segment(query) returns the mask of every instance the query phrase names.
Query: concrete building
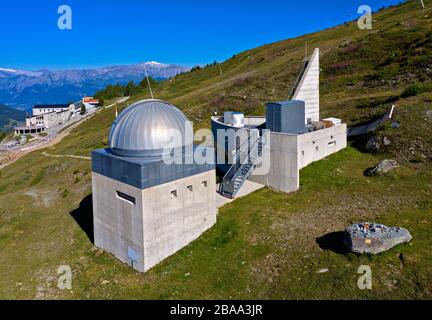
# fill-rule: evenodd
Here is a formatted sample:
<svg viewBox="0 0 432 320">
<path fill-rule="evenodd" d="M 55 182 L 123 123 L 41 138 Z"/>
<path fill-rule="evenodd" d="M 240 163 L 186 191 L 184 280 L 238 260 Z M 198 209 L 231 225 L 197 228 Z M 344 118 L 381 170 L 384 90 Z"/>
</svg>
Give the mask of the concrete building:
<svg viewBox="0 0 432 320">
<path fill-rule="evenodd" d="M 193 145 L 193 130 L 185 115 L 171 104 L 158 100 L 144 100 L 129 106 L 113 122 L 109 136 L 109 148 L 92 151 L 92 173 L 94 236 L 95 245 L 109 252 L 137 270 L 144 272 L 191 242 L 216 223 L 216 167 L 225 174 L 218 191 L 225 197 L 234 198 L 247 179 L 283 192 L 292 192 L 298 190 L 300 169 L 346 147 L 347 141 L 347 126 L 336 118 L 319 119 L 319 51 L 315 50 L 299 77 L 292 95 L 295 99 L 267 104 L 266 115 L 261 117 L 247 117 L 237 112 L 225 112 L 223 117 L 212 117 L 211 121 L 216 149 Z M 194 157 L 195 151 L 216 157 L 216 161 L 203 163 Z M 172 162 L 166 162 L 166 156 L 171 156 Z"/>
<path fill-rule="evenodd" d="M 319 121 L 319 50 L 316 49 L 301 74 L 293 96 L 295 100 L 266 104 L 266 117 L 244 117 L 244 127 L 233 126 L 231 119 L 225 121 L 224 117 L 212 117 L 212 128 L 218 157 L 217 168 L 225 175 L 220 187 L 221 194 L 231 198 L 235 196 L 240 189 L 244 181 L 248 179 L 282 192 L 292 192 L 299 189 L 299 183 L 300 169 L 315 161 L 322 159 L 346 147 L 347 143 L 347 127 L 339 119 L 333 118 Z M 264 173 L 262 168 L 269 168 Z"/>
<path fill-rule="evenodd" d="M 86 110 L 91 110 L 96 108 L 99 107 L 100 103 L 99 100 L 92 97 L 87 97 L 82 98 L 81 103 L 85 106 Z"/>
<path fill-rule="evenodd" d="M 109 137 L 109 148 L 92 151 L 92 174 L 94 233 L 95 245 L 111 253 L 116 257 L 139 271 L 144 272 L 199 237 L 204 232 L 216 223 L 216 177 L 214 164 L 198 164 L 193 159 L 191 163 L 184 161 L 194 152 L 192 128 L 185 115 L 174 106 L 159 100 L 144 100 L 129 106 L 118 116 L 112 126 Z M 164 156 L 176 150 L 175 158 L 182 160 L 168 165 L 164 160 Z M 175 130 L 182 139 L 177 139 L 170 151 L 165 148 L 173 140 L 169 130 Z M 202 150 L 214 155 L 214 150 L 210 148 Z"/>
<path fill-rule="evenodd" d="M 32 110 L 32 116 L 36 116 L 54 112 L 58 113 L 69 110 L 70 106 L 69 104 L 47 104 L 43 105 L 35 105 Z"/>
<path fill-rule="evenodd" d="M 26 134 L 30 134 L 43 132 L 50 128 L 63 124 L 69 121 L 77 115 L 80 111 L 75 104 L 65 105 L 37 105 L 32 108 L 32 117 L 27 117 L 25 125 L 15 127 L 15 135 Z"/>
</svg>

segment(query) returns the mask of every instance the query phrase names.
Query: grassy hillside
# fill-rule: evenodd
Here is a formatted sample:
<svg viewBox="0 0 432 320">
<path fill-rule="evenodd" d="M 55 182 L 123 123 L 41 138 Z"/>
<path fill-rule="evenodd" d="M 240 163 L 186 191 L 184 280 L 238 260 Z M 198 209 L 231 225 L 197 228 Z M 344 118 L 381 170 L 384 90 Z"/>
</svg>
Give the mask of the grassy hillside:
<svg viewBox="0 0 432 320">
<path fill-rule="evenodd" d="M 10 129 L 13 125 L 14 124 L 25 121 L 26 113 L 23 111 L 9 107 L 0 104 L 0 131 Z"/>
<path fill-rule="evenodd" d="M 432 253 L 429 249 L 432 244 L 432 182 L 432 126 L 431 59 L 432 10 L 423 16 L 416 0 L 374 14 L 373 30 L 359 30 L 354 22 L 298 38 L 272 44 L 238 54 L 224 63 L 181 75 L 158 86 L 155 96 L 168 100 L 181 108 L 200 127 L 209 126 L 209 117 L 214 111 L 237 110 L 252 114 L 264 114 L 264 102 L 285 99 L 300 67 L 306 40 L 309 48 L 319 47 L 322 53 L 321 106 L 322 116 L 337 116 L 349 123 L 358 123 L 383 114 L 390 101 L 397 104 L 395 117 L 400 124 L 398 129 L 384 127 L 377 135 L 387 137 L 393 142 L 377 154 L 372 155 L 352 147 L 308 167 L 301 171 L 301 190 L 294 194 L 281 194 L 264 189 L 224 207 L 219 213 L 218 224 L 199 239 L 145 274 L 139 274 L 91 244 L 91 161 L 67 157 L 71 155 L 88 156 L 91 150 L 106 146 L 108 130 L 114 118 L 114 109 L 104 110 L 78 127 L 58 145 L 32 153 L 0 171 L 0 260 L 7 263 L 0 264 L 0 298 L 320 298 L 432 298 Z M 384 224 L 406 226 L 415 237 L 411 245 L 403 245 L 376 257 L 359 256 L 341 252 L 325 234 L 342 231 L 349 223 L 371 219 Z M 381 159 L 389 156 L 397 158 L 403 166 L 390 175 L 378 178 L 365 178 L 363 171 Z M 360 264 L 371 264 L 374 280 L 372 291 L 357 290 L 357 269 Z M 71 265 L 73 272 L 73 291 L 57 290 L 57 268 L 64 264 Z M 406 90 L 415 83 L 422 83 L 422 90 Z M 131 99 L 136 100 L 149 97 L 144 93 Z M 316 273 L 320 268 L 329 268 L 329 273 Z M 65 155 L 56 159 L 49 155 Z"/>
</svg>

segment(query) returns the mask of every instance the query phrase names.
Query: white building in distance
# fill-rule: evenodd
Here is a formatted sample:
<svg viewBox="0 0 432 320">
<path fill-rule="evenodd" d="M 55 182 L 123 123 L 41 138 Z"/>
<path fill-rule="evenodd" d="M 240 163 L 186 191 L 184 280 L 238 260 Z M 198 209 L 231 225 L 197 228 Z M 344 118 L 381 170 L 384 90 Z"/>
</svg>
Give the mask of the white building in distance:
<svg viewBox="0 0 432 320">
<path fill-rule="evenodd" d="M 71 104 L 62 104 L 50 105 L 37 105 L 33 107 L 31 117 L 26 118 L 26 122 L 24 126 L 15 126 L 15 135 L 29 134 L 40 133 L 45 131 L 50 128 L 63 124 L 69 121 L 77 115 L 80 111 L 79 105 Z"/>
</svg>

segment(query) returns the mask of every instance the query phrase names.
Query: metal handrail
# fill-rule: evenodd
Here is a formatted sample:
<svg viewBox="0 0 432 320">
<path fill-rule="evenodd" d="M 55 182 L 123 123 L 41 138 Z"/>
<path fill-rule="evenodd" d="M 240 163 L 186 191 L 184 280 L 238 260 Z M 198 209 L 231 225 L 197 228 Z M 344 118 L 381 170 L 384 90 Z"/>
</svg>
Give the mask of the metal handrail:
<svg viewBox="0 0 432 320">
<path fill-rule="evenodd" d="M 292 87 L 288 97 L 288 100 L 291 100 L 297 89 L 301 79 L 308 65 L 310 59 L 306 58 L 303 63 L 301 70 L 296 79 L 293 86 Z"/>
<path fill-rule="evenodd" d="M 242 172 L 241 168 L 246 165 L 250 165 L 250 167 L 244 175 L 245 177 L 249 173 L 251 169 L 253 164 L 259 156 L 260 154 L 259 148 L 262 143 L 262 137 L 257 137 L 259 138 L 255 140 L 250 152 L 248 152 L 247 157 L 244 162 L 242 159 L 242 149 L 241 151 L 243 145 L 237 149 L 235 156 L 235 162 L 230 168 L 224 177 L 219 187 L 219 191 L 222 195 L 225 190 L 229 190 L 233 193 L 235 192 L 234 187 L 235 181 L 237 177 L 239 177 Z M 247 142 L 249 147 L 251 140 L 252 142 L 252 137 L 250 137 Z"/>
</svg>

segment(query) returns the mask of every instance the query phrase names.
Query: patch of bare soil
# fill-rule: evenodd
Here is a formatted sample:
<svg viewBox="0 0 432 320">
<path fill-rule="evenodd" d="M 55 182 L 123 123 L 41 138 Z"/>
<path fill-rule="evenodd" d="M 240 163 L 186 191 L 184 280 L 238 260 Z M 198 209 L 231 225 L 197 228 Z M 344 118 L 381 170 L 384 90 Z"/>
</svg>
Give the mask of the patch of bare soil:
<svg viewBox="0 0 432 320">
<path fill-rule="evenodd" d="M 32 189 L 27 190 L 24 194 L 31 197 L 35 200 L 34 203 L 36 206 L 49 207 L 53 205 L 57 200 L 58 198 L 58 194 L 49 190 L 43 190 L 35 188 L 30 188 Z"/>
</svg>

